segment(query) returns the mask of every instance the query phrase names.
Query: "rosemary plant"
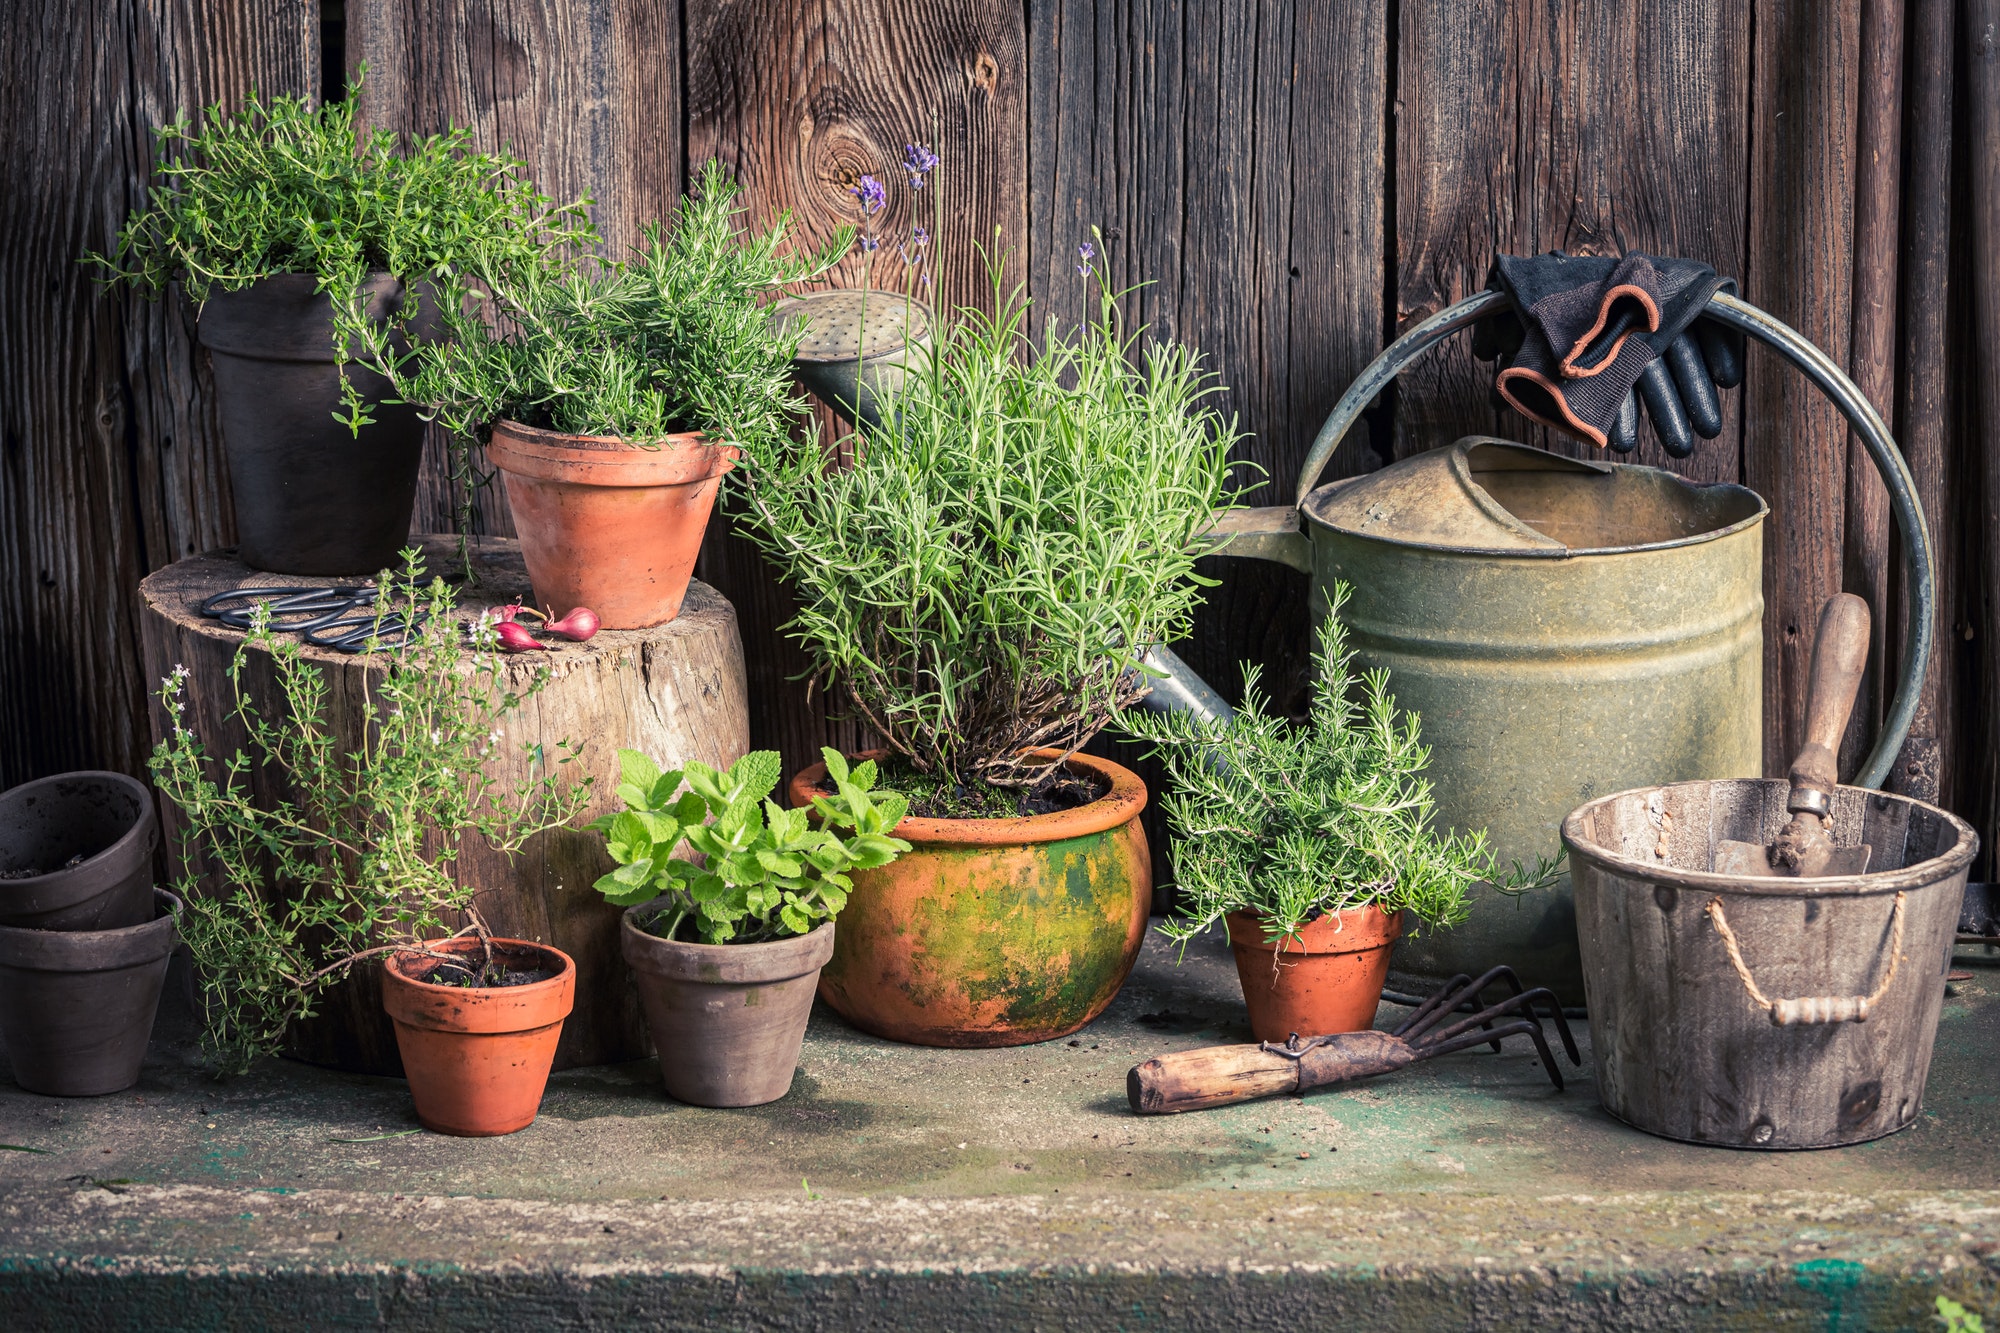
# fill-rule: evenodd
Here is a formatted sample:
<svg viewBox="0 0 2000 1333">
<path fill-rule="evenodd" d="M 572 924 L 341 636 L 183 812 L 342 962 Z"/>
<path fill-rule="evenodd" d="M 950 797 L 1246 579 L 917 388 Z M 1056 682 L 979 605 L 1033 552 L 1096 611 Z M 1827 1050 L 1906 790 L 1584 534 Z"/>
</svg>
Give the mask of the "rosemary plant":
<svg viewBox="0 0 2000 1333">
<path fill-rule="evenodd" d="M 310 275 L 331 299 L 336 317 L 332 351 L 343 366 L 348 425 L 356 431 L 369 420 L 367 406 L 345 372 L 350 354 L 378 365 L 406 356 L 419 302 L 407 301 L 387 320 L 370 319 L 359 288 L 371 271 L 385 271 L 406 283 L 429 280 L 445 306 L 455 307 L 467 273 L 485 278 L 530 268 L 596 240 L 583 200 L 556 206 L 525 179 L 519 159 L 473 151 L 468 129 L 409 139 L 388 130 L 356 131 L 358 78 L 345 98 L 314 110 L 303 97 L 250 98 L 233 115 L 216 103 L 195 127 L 184 118 L 157 130 L 156 180 L 146 207 L 131 214 L 111 256 L 91 255 L 86 260 L 152 296 L 177 282 L 194 302 L 283 272 Z"/>
<path fill-rule="evenodd" d="M 818 252 L 799 254 L 787 246 L 791 215 L 783 213 L 761 234 L 740 230 L 739 188 L 720 162 L 709 162 L 693 194 L 680 201 L 670 227 L 650 226 L 629 261 L 612 261 L 584 251 L 545 249 L 532 262 L 515 264 L 504 253 L 477 259 L 467 269 L 483 299 L 441 312 L 446 334 L 400 361 L 378 353 L 372 361 L 396 383 L 400 396 L 446 428 L 459 446 L 456 461 L 464 485 L 477 484 L 468 449 L 503 419 L 571 434 L 620 436 L 644 448 L 675 432 L 702 431 L 758 452 L 784 437 L 802 404 L 792 384 L 790 363 L 804 326 L 772 330 L 764 304 L 780 285 L 818 277 L 839 260 L 853 241 L 852 229 L 840 228 Z"/>
<path fill-rule="evenodd" d="M 463 627 L 443 582 L 422 583 L 416 551 L 406 551 L 403 572 L 378 576 L 383 618 L 399 605 L 423 621 L 403 645 L 385 648 L 386 670 L 360 699 L 361 748 L 345 750 L 331 729 L 328 681 L 292 638 L 255 623 L 231 661 L 232 717 L 246 732 L 250 746 L 216 765 L 188 724 L 185 667 L 164 679 L 158 697 L 172 724 L 150 760 L 160 792 L 179 808 L 184 936 L 209 990 L 204 1045 L 226 1070 L 239 1070 L 279 1046 L 289 1023 L 311 1015 L 324 989 L 362 959 L 446 935 L 445 917 L 463 913 L 485 935 L 471 904 L 475 889 L 454 879 L 453 866 L 468 832 L 509 855 L 538 833 L 567 824 L 581 811 L 591 780 L 564 782 L 560 769 L 574 757 L 566 742 L 553 758 L 529 747 L 540 774 L 505 790 L 483 769 L 508 719 L 547 679 L 543 671 L 520 693 L 506 685 L 489 624 Z M 245 665 L 260 652 L 273 658 L 284 716 L 268 716 L 245 688 Z M 205 895 L 194 883 L 205 869 L 221 891 Z"/>
<path fill-rule="evenodd" d="M 1159 928 L 1182 945 L 1232 912 L 1259 916 L 1273 941 L 1295 936 L 1302 924 L 1319 915 L 1373 905 L 1390 914 L 1405 911 L 1436 927 L 1464 920 L 1469 892 L 1482 881 L 1513 894 L 1553 884 L 1561 856 L 1499 876 L 1482 830 L 1463 835 L 1434 830 L 1431 784 L 1421 776 L 1429 761 L 1415 713 L 1398 713 L 1383 670 L 1367 671 L 1357 682 L 1339 613 L 1349 589 L 1336 582 L 1330 608 L 1321 623 L 1310 715 L 1299 725 L 1271 715 L 1254 666 L 1245 664 L 1244 704 L 1229 723 L 1218 725 L 1185 714 L 1128 714 L 1121 725 L 1164 760 L 1174 789 L 1161 802 L 1171 830 L 1180 909 Z"/>
<path fill-rule="evenodd" d="M 1202 581 L 1193 574 L 1198 540 L 1224 495 L 1235 431 L 1206 401 L 1216 389 L 1190 348 L 1158 342 L 1142 348 L 1118 326 L 1114 294 L 1104 290 L 1096 317 L 1072 333 L 1051 329 L 1038 347 L 1024 335 L 1025 302 L 1003 294 L 995 271 L 994 314 L 966 308 L 938 333 L 930 356 L 911 370 L 878 429 L 863 428 L 851 442 L 852 467 L 829 469 L 816 445 L 751 450 L 748 485 L 754 535 L 795 588 L 801 608 L 787 630 L 807 648 L 818 684 L 840 689 L 854 710 L 909 767 L 954 786 L 1045 789 L 1062 769 L 1059 761 L 1025 755 L 1032 746 L 1077 751 L 1146 688 L 1135 659 L 1148 643 L 1183 636 Z"/>
</svg>

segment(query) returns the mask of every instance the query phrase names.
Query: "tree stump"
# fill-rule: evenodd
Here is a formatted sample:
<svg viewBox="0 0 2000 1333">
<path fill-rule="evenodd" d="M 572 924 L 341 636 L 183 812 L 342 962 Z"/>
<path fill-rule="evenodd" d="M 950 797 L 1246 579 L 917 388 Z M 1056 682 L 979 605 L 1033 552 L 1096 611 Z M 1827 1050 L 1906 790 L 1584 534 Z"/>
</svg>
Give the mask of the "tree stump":
<svg viewBox="0 0 2000 1333">
<path fill-rule="evenodd" d="M 460 882 L 477 886 L 475 906 L 495 934 L 552 944 L 573 956 L 578 970 L 575 1009 L 565 1024 L 556 1060 L 557 1069 L 641 1058 L 650 1050 L 637 1000 L 619 953 L 619 910 L 605 903 L 591 885 L 612 866 L 599 838 L 581 825 L 616 805 L 617 748 L 634 747 L 673 767 L 693 759 L 726 767 L 749 748 L 744 659 L 733 607 L 710 587 L 694 581 L 678 618 L 662 627 L 632 631 L 602 631 L 583 644 L 552 642 L 547 650 L 504 657 L 509 682 L 524 687 L 542 667 L 551 679 L 511 716 L 487 766 L 502 792 L 531 773 L 524 747 L 539 742 L 551 756 L 563 739 L 580 745 L 578 761 L 562 771 L 595 777 L 588 808 L 573 829 L 542 833 L 510 860 L 474 834 L 466 836 L 455 872 Z M 179 665 L 187 667 L 186 705 L 190 721 L 215 765 L 248 743 L 243 729 L 230 715 L 233 697 L 227 671 L 244 635 L 200 614 L 202 601 L 219 592 L 251 586 L 323 586 L 333 581 L 254 572 L 223 550 L 188 558 L 150 575 L 141 585 L 145 668 L 151 689 Z M 362 965 L 322 999 L 315 1017 L 295 1025 L 288 1048 L 298 1058 L 359 1073 L 401 1074 L 394 1034 L 380 1002 L 379 965 Z M 459 609 L 467 616 L 532 596 L 515 540 L 479 539 L 473 549 L 474 581 L 459 584 Z M 382 656 L 305 647 L 305 655 L 329 676 L 328 725 L 338 737 L 358 737 L 363 686 L 383 670 Z M 256 653 L 244 674 L 245 689 L 265 718 L 282 718 L 282 703 L 269 653 Z M 452 579 L 460 568 L 453 536 L 421 539 L 429 568 Z M 171 875 L 181 878 L 177 812 L 161 803 Z M 155 742 L 165 733 L 168 718 L 155 696 L 150 709 Z"/>
</svg>

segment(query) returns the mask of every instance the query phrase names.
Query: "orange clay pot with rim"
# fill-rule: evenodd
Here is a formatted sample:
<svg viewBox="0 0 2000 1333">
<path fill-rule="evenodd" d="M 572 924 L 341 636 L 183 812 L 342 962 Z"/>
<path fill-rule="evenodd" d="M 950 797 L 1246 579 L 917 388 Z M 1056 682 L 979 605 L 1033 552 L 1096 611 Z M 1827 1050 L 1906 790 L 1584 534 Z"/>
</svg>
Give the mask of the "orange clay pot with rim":
<svg viewBox="0 0 2000 1333">
<path fill-rule="evenodd" d="M 696 432 L 670 435 L 648 448 L 619 437 L 570 435 L 503 420 L 494 426 L 486 457 L 501 473 L 536 601 L 552 616 L 564 616 L 578 606 L 590 607 L 605 629 L 639 629 L 665 624 L 678 615 L 724 473 L 732 469 L 740 450 Z"/>
<path fill-rule="evenodd" d="M 1295 934 L 1273 942 L 1263 917 L 1243 912 L 1228 913 L 1226 923 L 1253 1034 L 1260 1041 L 1283 1042 L 1293 1033 L 1308 1036 L 1372 1029 L 1388 971 L 1392 948 L 1403 932 L 1403 916 L 1371 905 L 1318 916 L 1301 924 Z"/>
<path fill-rule="evenodd" d="M 494 938 L 491 945 L 501 961 L 519 968 L 555 969 L 554 977 L 517 986 L 471 987 L 437 984 L 420 979 L 438 966 L 437 960 L 417 953 L 390 953 L 382 974 L 383 1003 L 392 1021 L 419 1121 L 434 1132 L 467 1137 L 507 1135 L 527 1127 L 536 1118 L 563 1024 L 573 1005 L 577 968 L 562 950 L 528 941 Z M 476 937 L 460 937 L 424 945 L 434 952 L 476 955 L 482 946 Z"/>
<path fill-rule="evenodd" d="M 1136 961 L 1151 907 L 1151 857 L 1139 818 L 1148 798 L 1137 775 L 1107 760 L 1078 753 L 1069 760 L 1070 772 L 1093 774 L 1109 784 L 1107 795 L 1076 809 L 1005 819 L 903 818 L 893 833 L 914 847 L 888 866 L 852 873 L 853 889 L 839 917 L 833 955 L 820 975 L 819 994 L 841 1017 L 870 1034 L 920 1045 L 967 1048 L 1021 1045 L 1064 1037 L 1086 1025 L 1110 1004 Z M 791 804 L 807 807 L 825 771 L 817 764 L 796 774 L 788 787 Z"/>
</svg>

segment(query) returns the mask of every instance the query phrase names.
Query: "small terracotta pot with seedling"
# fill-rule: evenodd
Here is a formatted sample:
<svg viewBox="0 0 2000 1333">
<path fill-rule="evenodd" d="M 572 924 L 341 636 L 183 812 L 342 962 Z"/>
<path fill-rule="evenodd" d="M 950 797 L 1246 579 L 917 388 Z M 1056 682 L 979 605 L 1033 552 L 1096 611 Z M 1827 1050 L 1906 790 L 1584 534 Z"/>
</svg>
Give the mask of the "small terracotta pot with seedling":
<svg viewBox="0 0 2000 1333">
<path fill-rule="evenodd" d="M 636 751 L 622 750 L 619 796 L 626 809 L 593 822 L 619 867 L 596 882 L 609 902 L 627 907 L 621 930 L 622 954 L 634 973 L 668 1095 L 699 1106 L 734 1107 L 764 1104 L 785 1095 L 793 1079 L 821 969 L 834 952 L 835 918 L 853 885 L 848 872 L 886 866 L 911 845 L 890 835 L 904 813 L 903 797 L 871 794 L 876 775 L 872 762 L 849 769 L 836 751 L 823 750 L 836 790 L 807 809 L 783 809 L 770 799 L 781 774 L 777 751 L 751 752 L 723 772 L 697 762 L 670 772 Z M 675 854 L 684 846 L 701 855 L 700 865 Z"/>
<path fill-rule="evenodd" d="M 1393 946 L 1413 920 L 1442 928 L 1464 919 L 1469 892 L 1483 881 L 1508 894 L 1544 888 L 1555 879 L 1561 857 L 1501 876 L 1481 832 L 1457 834 L 1432 829 L 1433 803 L 1417 715 L 1398 712 L 1381 670 L 1356 679 L 1339 614 L 1349 590 L 1338 582 L 1320 629 L 1310 715 L 1298 725 L 1270 713 L 1253 666 L 1245 666 L 1244 706 L 1223 722 L 1181 713 L 1127 715 L 1127 727 L 1164 759 L 1174 790 L 1164 800 L 1179 894 L 1177 913 L 1159 928 L 1184 946 L 1225 920 L 1254 1036 L 1273 1042 L 1373 1028 Z"/>
</svg>

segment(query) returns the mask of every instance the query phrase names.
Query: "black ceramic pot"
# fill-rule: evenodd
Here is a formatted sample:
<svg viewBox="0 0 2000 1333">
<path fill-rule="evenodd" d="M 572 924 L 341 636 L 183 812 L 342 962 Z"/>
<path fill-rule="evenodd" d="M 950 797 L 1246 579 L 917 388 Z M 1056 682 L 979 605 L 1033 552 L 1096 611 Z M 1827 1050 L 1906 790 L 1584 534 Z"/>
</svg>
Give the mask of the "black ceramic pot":
<svg viewBox="0 0 2000 1333">
<path fill-rule="evenodd" d="M 412 407 L 382 404 L 392 393 L 388 380 L 351 362 L 345 372 L 372 410 L 374 422 L 355 435 L 334 414 L 342 408 L 341 369 L 334 356 L 332 303 L 305 274 L 272 275 L 238 292 L 216 292 L 204 303 L 198 324 L 200 341 L 209 349 L 235 508 L 239 555 L 252 568 L 291 574 L 340 576 L 372 573 L 390 564 L 407 542 L 421 457 L 423 425 Z M 400 308 L 406 289 L 390 275 L 379 272 L 363 285 L 370 313 L 380 319 Z M 427 335 L 433 322 L 427 317 L 419 331 Z"/>
<path fill-rule="evenodd" d="M 137 1081 L 151 1033 L 171 953 L 177 944 L 180 900 L 164 890 L 154 890 L 158 915 L 144 924 L 106 931 L 53 931 L 0 927 L 0 1031 L 17 1083 L 28 1091 L 57 1096 L 91 1096 L 121 1091 Z"/>
<path fill-rule="evenodd" d="M 153 796 L 147 785 L 121 773 L 81 770 L 38 780 L 0 793 L 0 925 L 52 931 L 99 931 L 139 925 L 153 918 L 152 857 L 159 836 Z M 42 872 L 15 879 L 24 869 Z"/>
</svg>

